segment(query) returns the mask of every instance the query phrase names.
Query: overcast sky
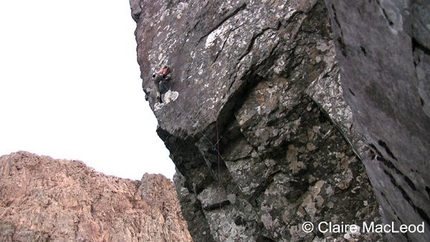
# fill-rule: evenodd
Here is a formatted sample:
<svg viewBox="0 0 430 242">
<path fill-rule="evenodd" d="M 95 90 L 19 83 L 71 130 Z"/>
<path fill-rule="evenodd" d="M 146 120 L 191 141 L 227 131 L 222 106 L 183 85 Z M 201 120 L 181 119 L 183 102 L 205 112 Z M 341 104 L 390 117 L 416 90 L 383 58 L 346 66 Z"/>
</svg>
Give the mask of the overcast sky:
<svg viewBox="0 0 430 242">
<path fill-rule="evenodd" d="M 55 158 L 81 160 L 98 171 L 111 175 L 139 180 L 145 172 L 152 173 L 161 173 L 171 179 L 174 173 L 174 166 L 168 156 L 168 152 L 155 132 L 157 123 L 144 97 L 142 90 L 139 69 L 136 59 L 136 43 L 134 37 L 135 22 L 131 19 L 129 1 L 125 0 L 30 0 L 10 1 L 2 0 L 0 6 L 0 155 L 22 150 Z"/>
</svg>

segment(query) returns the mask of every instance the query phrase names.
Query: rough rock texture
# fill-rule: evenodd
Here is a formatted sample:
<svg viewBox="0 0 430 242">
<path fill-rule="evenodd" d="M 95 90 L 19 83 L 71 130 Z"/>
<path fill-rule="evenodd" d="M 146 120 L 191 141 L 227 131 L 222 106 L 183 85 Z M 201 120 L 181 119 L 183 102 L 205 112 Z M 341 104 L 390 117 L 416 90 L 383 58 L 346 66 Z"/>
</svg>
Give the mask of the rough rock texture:
<svg viewBox="0 0 430 242">
<path fill-rule="evenodd" d="M 396 0 L 356 1 L 325 0 L 330 13 L 343 87 L 346 101 L 351 107 L 354 118 L 354 125 L 365 138 L 365 142 L 372 148 L 372 152 L 365 160 L 365 164 L 379 202 L 383 209 L 384 221 L 390 223 L 394 221 L 397 226 L 401 224 L 419 224 L 425 221 L 425 233 L 393 234 L 394 241 L 430 241 L 430 177 L 428 173 L 430 169 L 430 41 L 430 2 L 425 0 L 405 1 Z"/>
<path fill-rule="evenodd" d="M 140 182 L 103 175 L 86 166 L 80 161 L 55 160 L 46 156 L 39 156 L 25 152 L 17 152 L 9 155 L 0 157 L 0 241 L 146 241 L 192 241 L 185 222 L 182 217 L 174 186 L 171 181 L 160 175 L 151 175 L 145 174 Z"/>
<path fill-rule="evenodd" d="M 165 143 L 177 168 L 175 181 L 183 212 L 195 241 L 318 241 L 322 239 L 348 240 L 353 238 L 376 241 L 382 236 L 378 234 L 351 234 L 346 231 L 335 233 L 304 232 L 301 228 L 302 223 L 309 220 L 315 224 L 324 221 L 351 224 L 379 221 L 378 206 L 364 168 L 357 155 L 363 155 L 364 147 L 353 133 L 351 111 L 342 98 L 342 91 L 338 82 L 339 70 L 336 65 L 329 20 L 323 0 L 283 1 L 266 0 L 256 1 L 233 0 L 229 1 L 130 0 L 132 15 L 137 24 L 136 34 L 137 50 L 144 90 L 149 92 L 149 103 L 159 122 L 158 133 Z M 177 100 L 159 105 L 155 99 L 154 86 L 151 74 L 163 65 L 169 65 L 172 69 L 171 89 L 178 93 Z"/>
</svg>

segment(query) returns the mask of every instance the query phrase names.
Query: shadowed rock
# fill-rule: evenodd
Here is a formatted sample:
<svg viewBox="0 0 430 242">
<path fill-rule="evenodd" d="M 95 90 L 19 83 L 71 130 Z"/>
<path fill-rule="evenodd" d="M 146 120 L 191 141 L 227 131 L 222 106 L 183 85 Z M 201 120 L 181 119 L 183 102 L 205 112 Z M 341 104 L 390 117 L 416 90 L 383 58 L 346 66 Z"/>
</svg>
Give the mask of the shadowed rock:
<svg viewBox="0 0 430 242">
<path fill-rule="evenodd" d="M 326 0 L 332 24 L 337 56 L 341 72 L 341 81 L 345 94 L 345 99 L 350 106 L 354 117 L 354 124 L 372 150 L 373 155 L 365 157 L 365 165 L 383 212 L 384 221 L 388 223 L 394 222 L 397 227 L 403 224 L 418 224 L 425 223 L 425 233 L 394 233 L 389 240 L 400 241 L 430 241 L 430 177 L 428 173 L 430 169 L 430 108 L 430 2 L 422 0 L 412 1 L 383 0 L 379 1 L 350 1 Z"/>
<path fill-rule="evenodd" d="M 150 95 L 149 102 L 159 123 L 157 132 L 169 150 L 178 171 L 174 179 L 181 205 L 191 233 L 195 241 L 309 241 L 321 239 L 344 239 L 356 236 L 363 240 L 376 240 L 382 236 L 376 234 L 322 233 L 315 231 L 306 234 L 301 228 L 303 222 L 310 221 L 316 224 L 322 221 L 342 222 L 346 224 L 360 224 L 364 221 L 379 221 L 378 207 L 363 166 L 358 157 L 363 155 L 365 147 L 353 130 L 351 111 L 343 100 L 327 11 L 323 1 L 310 0 L 306 1 L 166 1 L 131 0 L 132 14 L 137 23 L 136 35 L 138 59 L 144 88 L 154 89 L 151 73 L 162 65 L 169 65 L 172 70 L 171 89 L 179 93 L 177 99 L 159 108 L 154 97 Z"/>
</svg>

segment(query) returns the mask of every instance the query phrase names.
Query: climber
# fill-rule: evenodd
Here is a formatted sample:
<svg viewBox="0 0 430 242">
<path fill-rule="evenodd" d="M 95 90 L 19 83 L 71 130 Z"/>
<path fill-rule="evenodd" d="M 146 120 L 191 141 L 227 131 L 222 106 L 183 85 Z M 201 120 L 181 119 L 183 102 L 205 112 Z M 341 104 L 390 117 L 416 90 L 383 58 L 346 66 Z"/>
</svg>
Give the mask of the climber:
<svg viewBox="0 0 430 242">
<path fill-rule="evenodd" d="M 170 70 L 168 66 L 165 66 L 157 72 L 155 73 L 164 77 L 166 77 L 170 72 Z"/>
<path fill-rule="evenodd" d="M 168 66 L 164 66 L 164 67 L 155 73 L 153 73 L 154 83 L 156 87 L 157 91 L 157 95 L 156 96 L 157 100 L 161 103 L 163 102 L 163 96 L 169 89 L 169 83 L 171 79 L 170 74 L 170 69 Z"/>
</svg>

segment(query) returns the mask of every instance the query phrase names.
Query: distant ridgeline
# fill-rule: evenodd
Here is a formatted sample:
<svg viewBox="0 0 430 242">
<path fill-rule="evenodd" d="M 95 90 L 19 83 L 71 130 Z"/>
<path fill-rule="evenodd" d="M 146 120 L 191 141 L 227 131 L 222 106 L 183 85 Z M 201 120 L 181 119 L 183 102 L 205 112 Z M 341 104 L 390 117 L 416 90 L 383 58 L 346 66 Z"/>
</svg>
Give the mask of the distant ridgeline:
<svg viewBox="0 0 430 242">
<path fill-rule="evenodd" d="M 46 156 L 39 156 L 26 152 L 18 152 L 0 157 L 0 241 L 4 242 L 21 241 L 29 242 L 42 241 L 140 241 L 177 241 L 192 242 L 191 237 L 187 229 L 187 224 L 182 217 L 174 186 L 171 181 L 161 175 L 155 175 L 145 174 L 140 182 L 103 175 L 86 166 L 79 161 L 55 160 Z"/>
</svg>

